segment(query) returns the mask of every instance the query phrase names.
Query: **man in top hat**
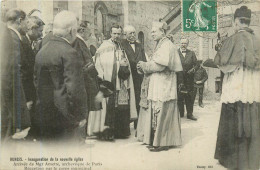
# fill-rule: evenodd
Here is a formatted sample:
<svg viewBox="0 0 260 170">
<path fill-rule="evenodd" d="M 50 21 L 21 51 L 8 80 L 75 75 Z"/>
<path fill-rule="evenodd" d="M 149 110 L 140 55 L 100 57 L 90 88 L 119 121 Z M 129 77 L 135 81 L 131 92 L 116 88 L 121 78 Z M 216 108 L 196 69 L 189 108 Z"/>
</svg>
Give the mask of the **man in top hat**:
<svg viewBox="0 0 260 170">
<path fill-rule="evenodd" d="M 140 109 L 139 105 L 140 101 L 141 85 L 143 79 L 143 75 L 137 73 L 137 63 L 140 61 L 146 61 L 145 52 L 143 47 L 140 43 L 136 42 L 136 31 L 134 27 L 130 25 L 129 25 L 124 28 L 126 39 L 123 39 L 121 44 L 129 60 L 131 70 L 133 78 L 134 87 L 136 103 L 137 111 L 138 114 Z M 134 127 L 136 130 L 137 125 L 137 121 L 135 121 L 134 123 Z"/>
<path fill-rule="evenodd" d="M 219 124 L 215 154 L 215 158 L 218 159 L 220 164 L 229 169 L 259 169 L 260 155 L 260 85 L 260 59 L 259 40 L 252 30 L 249 27 L 251 19 L 251 10 L 246 6 L 242 6 L 236 10 L 234 16 L 234 24 L 235 34 L 228 38 L 224 41 L 214 60 L 215 63 L 224 74 L 221 100 L 222 104 L 220 120 Z"/>
<path fill-rule="evenodd" d="M 186 106 L 187 114 L 187 118 L 192 120 L 196 120 L 198 119 L 193 116 L 193 106 L 194 102 L 193 98 L 194 84 L 194 75 L 196 68 L 195 68 L 197 60 L 195 53 L 195 52 L 188 49 L 187 49 L 189 42 L 189 40 L 185 38 L 182 38 L 181 41 L 181 46 L 178 50 L 178 51 L 181 61 L 183 69 L 183 83 L 186 89 L 186 93 L 178 92 L 178 107 L 180 112 L 180 116 L 183 117 L 184 117 L 184 103 Z"/>
<path fill-rule="evenodd" d="M 203 96 L 204 84 L 208 78 L 208 75 L 206 71 L 202 66 L 203 61 L 202 60 L 198 60 L 197 62 L 197 66 L 196 66 L 197 68 L 194 75 L 194 93 L 193 98 L 194 96 L 194 102 L 196 97 L 197 91 L 199 91 L 199 106 L 203 108 L 204 107 L 203 102 Z"/>
</svg>

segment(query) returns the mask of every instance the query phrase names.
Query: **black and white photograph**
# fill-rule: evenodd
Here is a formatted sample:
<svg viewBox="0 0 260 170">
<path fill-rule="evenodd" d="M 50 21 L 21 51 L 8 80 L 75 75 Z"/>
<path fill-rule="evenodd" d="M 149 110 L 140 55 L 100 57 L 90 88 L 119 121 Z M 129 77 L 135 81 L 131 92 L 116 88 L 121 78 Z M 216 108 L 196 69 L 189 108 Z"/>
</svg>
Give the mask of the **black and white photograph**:
<svg viewBox="0 0 260 170">
<path fill-rule="evenodd" d="M 260 170 L 260 164 L 260 0 L 107 0 L 1 0 L 0 45 L 1 105 L 0 170 L 212 170 Z"/>
</svg>

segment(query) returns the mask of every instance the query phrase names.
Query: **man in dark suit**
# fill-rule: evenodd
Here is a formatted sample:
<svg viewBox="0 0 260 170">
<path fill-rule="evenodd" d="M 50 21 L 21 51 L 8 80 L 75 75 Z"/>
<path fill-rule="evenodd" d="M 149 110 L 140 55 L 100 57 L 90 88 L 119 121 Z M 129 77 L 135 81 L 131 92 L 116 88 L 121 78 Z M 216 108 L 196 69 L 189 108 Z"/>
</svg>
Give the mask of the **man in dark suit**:
<svg viewBox="0 0 260 170">
<path fill-rule="evenodd" d="M 183 82 L 185 89 L 186 87 L 186 93 L 178 92 L 178 105 L 181 117 L 184 117 L 184 104 L 185 102 L 187 113 L 187 118 L 192 120 L 196 120 L 198 119 L 193 116 L 193 106 L 194 102 L 193 99 L 194 91 L 193 93 L 194 87 L 194 75 L 196 68 L 195 68 L 197 60 L 195 53 L 187 48 L 189 43 L 188 39 L 181 39 L 181 48 L 178 49 L 178 51 L 181 61 L 183 69 Z"/>
<path fill-rule="evenodd" d="M 31 129 L 29 133 L 33 136 L 37 134 L 35 133 L 34 118 L 36 94 L 35 89 L 33 82 L 33 77 L 35 58 L 35 53 L 33 50 L 33 42 L 40 38 L 41 38 L 43 29 L 44 23 L 41 19 L 35 16 L 32 16 L 28 17 L 28 30 L 26 34 L 22 36 L 22 46 L 25 53 L 24 54 L 21 58 L 21 77 L 25 95 L 27 106 L 30 112 L 30 114 L 32 125 Z"/>
<path fill-rule="evenodd" d="M 85 86 L 87 94 L 88 100 L 88 111 L 96 111 L 101 109 L 101 104 L 96 104 L 95 100 L 95 96 L 98 94 L 99 90 L 98 79 L 97 80 L 98 73 L 95 67 L 90 51 L 85 42 L 86 35 L 87 23 L 86 21 L 82 21 L 77 31 L 78 32 L 76 40 L 74 41 L 72 45 L 74 49 L 78 52 L 79 56 L 82 58 L 83 64 L 82 62 L 84 74 Z"/>
<path fill-rule="evenodd" d="M 87 99 L 88 113 L 91 111 L 96 111 L 102 109 L 101 104 L 101 102 L 96 102 L 94 97 L 98 94 L 99 90 L 98 77 L 98 73 L 95 67 L 91 54 L 87 45 L 85 42 L 87 37 L 86 32 L 87 27 L 87 23 L 86 21 L 82 21 L 79 26 L 77 30 L 78 34 L 76 39 L 73 43 L 72 46 L 78 53 L 82 60 L 85 87 L 87 94 Z M 82 130 L 82 137 L 87 136 L 86 131 L 87 133 L 88 115 L 86 118 L 86 128 L 83 132 Z"/>
<path fill-rule="evenodd" d="M 28 19 L 29 21 L 28 26 L 29 24 L 29 29 L 27 33 L 27 37 L 29 38 L 31 45 L 32 48 L 35 53 L 37 53 L 37 49 L 36 48 L 38 43 L 41 39 L 43 35 L 43 29 L 45 24 L 39 17 L 35 16 L 29 16 Z"/>
<path fill-rule="evenodd" d="M 1 36 L 1 43 L 5 42 L 3 46 L 1 44 L 1 108 L 1 133 L 2 139 L 8 139 L 15 134 L 24 130 L 31 126 L 30 117 L 28 110 L 26 106 L 26 102 L 23 85 L 21 79 L 21 59 L 24 54 L 24 51 L 21 44 L 22 34 L 24 35 L 27 30 L 27 20 L 25 12 L 19 9 L 10 9 L 6 14 L 5 19 L 8 29 L 4 29 L 3 36 Z M 26 137 L 27 133 L 26 133 L 20 138 Z"/>
<path fill-rule="evenodd" d="M 37 54 L 40 49 L 46 44 L 47 44 L 48 41 L 51 40 L 52 36 L 53 38 L 53 31 L 52 33 L 53 27 L 53 23 L 49 23 L 46 27 L 48 28 L 45 28 L 45 35 L 40 41 L 39 40 L 35 46 L 35 50 L 34 50 L 36 54 Z"/>
<path fill-rule="evenodd" d="M 41 138 L 60 139 L 72 139 L 78 140 L 79 135 L 78 130 L 84 126 L 85 122 L 83 121 L 86 117 L 87 107 L 86 94 L 82 69 L 82 59 L 71 45 L 75 41 L 77 32 L 77 21 L 75 15 L 71 12 L 67 11 L 63 11 L 55 15 L 53 29 L 53 38 L 44 46 L 41 49 L 36 56 L 34 72 L 37 97 L 36 108 L 37 120 L 40 131 Z"/>
<path fill-rule="evenodd" d="M 140 100 L 141 86 L 143 78 L 143 75 L 138 74 L 137 72 L 137 68 L 136 66 L 139 61 L 146 61 L 145 52 L 143 47 L 140 43 L 136 42 L 136 32 L 134 27 L 130 25 L 129 25 L 124 28 L 126 39 L 123 39 L 121 43 L 122 44 L 122 48 L 124 49 L 129 61 L 131 69 L 133 79 L 135 95 L 137 111 L 138 114 L 139 112 L 140 107 L 139 104 Z M 134 123 L 134 127 L 136 130 L 137 125 L 137 121 L 135 121 Z"/>
</svg>

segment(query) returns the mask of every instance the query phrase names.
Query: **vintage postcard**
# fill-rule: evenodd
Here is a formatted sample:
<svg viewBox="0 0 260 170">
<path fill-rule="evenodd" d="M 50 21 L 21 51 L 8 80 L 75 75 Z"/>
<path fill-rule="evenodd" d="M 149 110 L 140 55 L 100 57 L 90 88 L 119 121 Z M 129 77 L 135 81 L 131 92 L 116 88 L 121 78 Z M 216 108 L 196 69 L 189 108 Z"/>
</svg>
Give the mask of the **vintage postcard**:
<svg viewBox="0 0 260 170">
<path fill-rule="evenodd" d="M 0 42 L 1 104 L 1 117 L 0 170 L 190 170 L 259 169 L 260 155 L 260 37 L 260 0 L 95 0 L 1 0 Z"/>
</svg>

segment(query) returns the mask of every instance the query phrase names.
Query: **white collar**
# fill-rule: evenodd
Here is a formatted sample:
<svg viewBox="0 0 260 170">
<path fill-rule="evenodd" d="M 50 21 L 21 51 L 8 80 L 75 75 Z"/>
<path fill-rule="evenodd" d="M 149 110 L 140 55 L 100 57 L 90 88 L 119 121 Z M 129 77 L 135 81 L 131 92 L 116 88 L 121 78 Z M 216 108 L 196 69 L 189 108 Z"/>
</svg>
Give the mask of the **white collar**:
<svg viewBox="0 0 260 170">
<path fill-rule="evenodd" d="M 21 41 L 22 41 L 22 39 L 21 34 L 17 31 L 18 30 L 11 26 L 8 26 L 8 28 L 14 31 L 18 36 Z"/>
<path fill-rule="evenodd" d="M 27 35 L 29 34 L 26 34 L 27 40 L 28 38 L 30 45 L 32 43 L 29 36 Z"/>
<path fill-rule="evenodd" d="M 136 41 L 131 42 L 130 40 L 126 39 L 127 40 L 129 44 L 134 44 Z"/>
<path fill-rule="evenodd" d="M 84 41 L 85 43 L 85 41 L 80 34 L 75 35 L 80 39 Z"/>
<path fill-rule="evenodd" d="M 85 41 L 82 37 L 81 35 L 77 34 L 76 36 L 80 39 L 86 44 L 84 45 L 87 45 Z"/>
<path fill-rule="evenodd" d="M 71 44 L 66 38 L 62 37 L 59 38 L 61 38 L 70 44 Z"/>
<path fill-rule="evenodd" d="M 111 37 L 108 41 L 109 41 L 113 43 L 114 43 L 114 40 L 113 42 Z"/>
<path fill-rule="evenodd" d="M 109 40 L 110 41 L 115 44 L 115 43 L 119 43 L 120 42 L 113 41 L 111 37 Z"/>
<path fill-rule="evenodd" d="M 181 53 L 183 53 L 183 50 L 180 48 Z M 187 48 L 186 51 L 187 53 Z"/>
</svg>

